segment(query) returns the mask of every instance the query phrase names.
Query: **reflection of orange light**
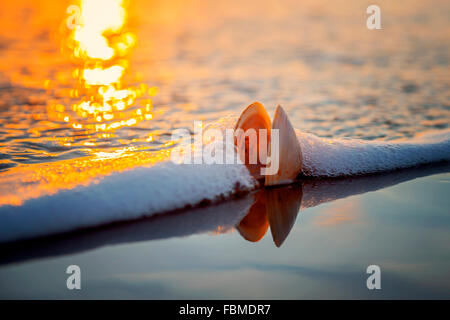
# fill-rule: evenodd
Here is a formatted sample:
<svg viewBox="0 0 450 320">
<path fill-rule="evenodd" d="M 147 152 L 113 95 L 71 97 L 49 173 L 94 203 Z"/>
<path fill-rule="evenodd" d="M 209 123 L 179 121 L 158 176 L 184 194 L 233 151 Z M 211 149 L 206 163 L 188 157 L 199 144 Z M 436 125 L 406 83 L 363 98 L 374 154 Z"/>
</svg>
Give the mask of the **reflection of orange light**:
<svg viewBox="0 0 450 320">
<path fill-rule="evenodd" d="M 247 240 L 252 242 L 256 242 L 263 238 L 267 231 L 269 226 L 268 218 L 266 212 L 266 208 L 265 197 L 264 193 L 257 193 L 256 196 L 255 202 L 250 209 L 248 214 L 244 217 L 236 228 L 243 237 Z"/>
<path fill-rule="evenodd" d="M 72 189 L 78 186 L 87 185 L 112 173 L 122 171 L 133 168 L 137 166 L 145 166 L 170 159 L 170 150 L 162 150 L 150 153 L 146 152 L 136 153 L 134 148 L 124 148 L 110 153 L 104 152 L 98 152 L 92 156 L 76 159 L 54 162 L 15 167 L 0 176 L 0 205 L 21 205 L 24 201 L 42 196 L 55 194 L 62 190 Z"/>
<path fill-rule="evenodd" d="M 87 84 L 92 85 L 107 85 L 118 82 L 122 76 L 124 71 L 124 68 L 120 66 L 114 66 L 104 69 L 100 68 L 88 69 L 84 69 L 83 73 L 83 77 Z"/>
<path fill-rule="evenodd" d="M 93 59 L 110 60 L 116 53 L 114 49 L 109 46 L 108 41 L 104 34 L 107 32 L 119 32 L 124 24 L 125 18 L 125 10 L 122 4 L 122 0 L 81 0 L 81 15 L 80 19 L 81 25 L 76 26 L 74 34 L 74 39 L 79 45 L 75 54 L 78 56 L 83 55 Z"/>
<path fill-rule="evenodd" d="M 342 223 L 347 224 L 350 222 L 354 222 L 358 219 L 356 213 L 361 211 L 361 208 L 359 208 L 359 202 L 349 202 L 337 203 L 332 205 L 332 209 L 326 210 L 328 211 L 323 211 L 323 214 L 318 216 L 315 222 L 317 225 L 324 226 L 335 226 Z"/>
<path fill-rule="evenodd" d="M 20 205 L 26 200 L 52 194 L 82 185 L 88 185 L 107 175 L 136 167 L 149 165 L 169 159 L 169 151 L 165 149 L 174 143 L 168 142 L 159 146 L 164 150 L 153 152 L 137 152 L 149 148 L 145 146 L 122 146 L 106 149 L 97 147 L 101 139 L 115 139 L 119 135 L 114 132 L 122 127 L 135 126 L 140 122 L 153 119 L 152 100 L 143 97 L 157 93 L 157 88 L 150 88 L 146 84 L 126 85 L 124 79 L 129 63 L 127 55 L 136 42 L 136 36 L 126 30 L 126 9 L 124 5 L 125 0 L 80 0 L 81 16 L 80 25 L 71 30 L 71 34 L 65 39 L 64 46 L 70 49 L 70 56 L 77 65 L 73 72 L 61 70 L 51 79 L 45 80 L 44 87 L 49 92 L 55 88 L 57 94 L 54 100 L 47 105 L 47 114 L 33 114 L 32 118 L 42 124 L 30 128 L 28 132 L 35 138 L 50 129 L 72 128 L 73 135 L 53 136 L 51 142 L 74 150 L 79 148 L 92 154 L 82 158 L 35 164 L 20 165 L 0 174 L 0 205 Z M 71 76 L 77 80 L 77 87 L 66 88 L 67 78 Z M 17 125 L 21 129 L 27 129 L 27 122 L 7 124 L 11 128 Z M 147 144 L 148 134 L 141 140 Z M 55 97 L 49 93 L 49 99 Z M 53 156 L 50 152 L 46 156 Z"/>
<path fill-rule="evenodd" d="M 122 0 L 81 0 L 79 4 L 81 12 L 79 23 L 72 31 L 67 43 L 68 47 L 72 49 L 74 57 L 83 65 L 73 71 L 73 76 L 80 80 L 81 87 L 70 90 L 70 98 L 76 98 L 80 97 L 80 101 L 72 105 L 70 109 L 60 105 L 50 105 L 47 110 L 50 119 L 68 123 L 73 128 L 96 132 L 114 131 L 127 126 L 134 126 L 143 121 L 153 119 L 151 101 L 148 99 L 143 102 L 144 106 L 135 106 L 136 100 L 146 95 L 157 92 L 155 88 L 150 89 L 144 84 L 134 87 L 124 87 L 123 78 L 129 63 L 126 56 L 136 41 L 135 35 L 125 30 L 127 12 Z M 96 145 L 95 139 L 92 145 Z"/>
</svg>

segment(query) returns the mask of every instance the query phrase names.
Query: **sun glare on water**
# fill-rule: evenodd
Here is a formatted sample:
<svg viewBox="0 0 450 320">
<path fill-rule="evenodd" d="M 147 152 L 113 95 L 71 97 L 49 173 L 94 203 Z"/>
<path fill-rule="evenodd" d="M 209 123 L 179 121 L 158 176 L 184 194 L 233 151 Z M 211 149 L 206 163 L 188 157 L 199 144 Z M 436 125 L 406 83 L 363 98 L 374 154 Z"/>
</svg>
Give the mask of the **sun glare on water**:
<svg viewBox="0 0 450 320">
<path fill-rule="evenodd" d="M 52 81 L 59 81 L 58 77 L 46 80 L 44 89 L 57 91 L 58 100 L 48 102 L 47 109 L 48 123 L 54 124 L 52 128 L 64 130 L 65 134 L 52 137 L 52 143 L 71 149 L 76 146 L 86 152 L 86 156 L 82 157 L 52 162 L 34 163 L 12 168 L 3 174 L 0 179 L 0 205 L 21 205 L 24 201 L 46 195 L 54 194 L 62 190 L 74 188 L 80 185 L 87 185 L 107 175 L 139 166 L 149 165 L 168 159 L 169 155 L 168 150 L 160 149 L 148 152 L 136 152 L 148 148 L 146 144 L 153 139 L 152 135 L 144 138 L 141 145 L 129 145 L 127 138 L 126 128 L 135 126 L 144 121 L 153 119 L 151 98 L 158 90 L 154 87 L 149 88 L 146 84 L 128 85 L 125 79 L 129 64 L 129 52 L 136 42 L 136 36 L 127 30 L 127 10 L 123 0 L 83 0 L 76 5 L 80 12 L 79 22 L 68 34 L 63 43 L 63 52 L 68 52 L 76 67 L 71 73 L 74 79 L 75 85 L 62 82 L 52 86 Z M 101 142 L 111 138 L 117 144 L 113 147 L 102 148 Z M 122 133 L 125 137 L 123 144 L 119 141 Z"/>
<path fill-rule="evenodd" d="M 90 132 L 111 132 L 126 126 L 133 126 L 142 121 L 152 119 L 152 104 L 150 99 L 141 99 L 137 107 L 136 99 L 144 97 L 150 90 L 144 83 L 134 87 L 126 85 L 123 79 L 129 64 L 128 56 L 136 41 L 136 35 L 126 30 L 127 11 L 123 0 L 83 0 L 78 4 L 80 10 L 77 24 L 76 24 L 64 45 L 70 49 L 73 60 L 80 66 L 74 70 L 73 75 L 78 81 L 79 85 L 70 91 L 71 98 L 80 100 L 71 106 L 70 111 L 60 104 L 48 106 L 48 112 L 51 119 L 69 123 L 75 129 L 81 129 Z"/>
<path fill-rule="evenodd" d="M 79 44 L 77 55 L 84 55 L 92 59 L 111 60 L 117 52 L 109 44 L 107 39 L 103 33 L 108 32 L 119 33 L 123 26 L 125 21 L 125 11 L 121 0 L 83 0 L 81 3 L 81 17 L 82 25 L 76 26 L 74 33 L 74 38 Z"/>
</svg>

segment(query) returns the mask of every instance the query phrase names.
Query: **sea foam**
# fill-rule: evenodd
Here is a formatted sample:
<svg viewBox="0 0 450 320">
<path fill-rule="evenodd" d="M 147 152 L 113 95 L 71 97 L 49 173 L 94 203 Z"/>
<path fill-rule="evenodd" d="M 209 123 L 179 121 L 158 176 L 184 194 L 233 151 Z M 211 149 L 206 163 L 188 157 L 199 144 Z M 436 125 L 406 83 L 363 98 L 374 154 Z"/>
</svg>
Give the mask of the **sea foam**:
<svg viewBox="0 0 450 320">
<path fill-rule="evenodd" d="M 134 168 L 102 176 L 88 184 L 84 184 L 31 198 L 17 204 L 7 204 L 0 206 L 0 242 L 4 242 L 64 232 L 121 221 L 141 218 L 207 202 L 229 198 L 238 193 L 251 191 L 258 187 L 258 183 L 249 173 L 242 163 L 224 165 L 220 164 L 179 165 L 166 160 L 154 165 Z M 324 139 L 308 133 L 297 132 L 303 155 L 303 176 L 316 178 L 360 175 L 387 171 L 441 161 L 450 161 L 450 129 L 425 135 L 406 141 L 383 142 L 348 139 Z M 228 127 L 222 122 L 219 127 L 223 128 Z"/>
<path fill-rule="evenodd" d="M 355 139 L 328 139 L 320 138 L 312 134 L 296 131 L 302 149 L 303 163 L 302 171 L 305 176 L 314 177 L 334 177 L 360 175 L 372 173 L 382 172 L 411 167 L 424 164 L 450 160 L 450 130 L 431 132 L 409 140 L 395 141 L 391 142 L 385 141 L 371 141 Z"/>
</svg>

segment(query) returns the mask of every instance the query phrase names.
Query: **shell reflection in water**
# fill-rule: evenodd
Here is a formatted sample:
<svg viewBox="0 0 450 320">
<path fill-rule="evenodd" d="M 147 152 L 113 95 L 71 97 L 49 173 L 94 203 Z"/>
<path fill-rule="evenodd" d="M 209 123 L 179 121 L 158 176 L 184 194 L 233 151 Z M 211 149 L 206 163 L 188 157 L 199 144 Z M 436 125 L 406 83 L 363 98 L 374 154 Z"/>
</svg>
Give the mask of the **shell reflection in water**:
<svg viewBox="0 0 450 320">
<path fill-rule="evenodd" d="M 296 184 L 287 187 L 277 188 L 269 188 L 260 190 L 255 196 L 255 200 L 247 214 L 236 227 L 240 234 L 247 240 L 252 242 L 256 242 L 262 239 L 270 226 L 272 237 L 274 242 L 277 247 L 281 246 L 289 234 L 294 224 L 301 205 L 302 197 L 302 184 Z"/>
</svg>

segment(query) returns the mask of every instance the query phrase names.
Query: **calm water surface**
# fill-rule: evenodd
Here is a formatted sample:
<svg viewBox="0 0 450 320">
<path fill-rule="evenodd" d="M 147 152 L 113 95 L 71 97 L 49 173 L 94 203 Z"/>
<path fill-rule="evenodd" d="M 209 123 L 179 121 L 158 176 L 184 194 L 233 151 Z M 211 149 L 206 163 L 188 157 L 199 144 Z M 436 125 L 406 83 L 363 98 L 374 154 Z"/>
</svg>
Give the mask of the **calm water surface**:
<svg viewBox="0 0 450 320">
<path fill-rule="evenodd" d="M 161 216 L 138 222 L 37 241 L 1 247 L 0 272 L 0 298 L 119 298 L 240 299 L 363 298 L 375 299 L 450 298 L 450 253 L 447 246 L 450 241 L 450 224 L 448 192 L 450 176 L 446 165 L 385 175 L 345 180 L 333 180 L 326 182 L 306 182 L 301 185 L 265 191 L 264 202 L 251 206 L 258 194 L 212 207 Z M 80 266 L 82 273 L 82 290 L 70 292 L 66 287 L 66 267 L 72 264 Z M 381 290 L 369 291 L 366 287 L 366 267 L 373 264 L 381 267 Z M 247 215 L 234 229 L 221 230 L 220 225 L 242 212 Z"/>
</svg>

